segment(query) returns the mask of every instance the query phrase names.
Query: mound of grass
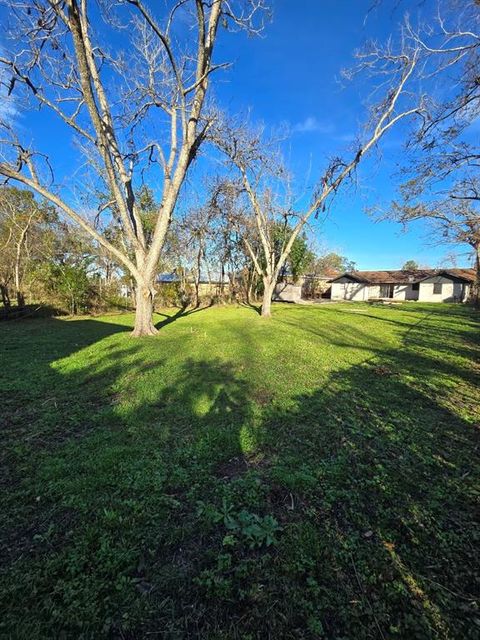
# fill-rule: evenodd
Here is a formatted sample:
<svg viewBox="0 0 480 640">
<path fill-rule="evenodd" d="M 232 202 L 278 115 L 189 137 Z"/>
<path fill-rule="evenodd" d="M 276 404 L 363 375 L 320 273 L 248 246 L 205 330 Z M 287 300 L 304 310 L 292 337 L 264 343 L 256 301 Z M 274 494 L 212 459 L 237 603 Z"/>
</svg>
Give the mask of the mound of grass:
<svg viewBox="0 0 480 640">
<path fill-rule="evenodd" d="M 474 312 L 462 306 L 412 304 L 383 308 L 357 304 L 313 306 L 276 305 L 272 321 L 264 321 L 250 308 L 214 308 L 191 313 L 157 316 L 162 329 L 158 337 L 133 341 L 128 334 L 134 318 L 126 315 L 88 319 L 36 319 L 1 325 L 1 456 L 0 636 L 8 638 L 162 638 L 263 639 L 478 638 L 480 632 L 478 527 L 479 324 Z"/>
</svg>

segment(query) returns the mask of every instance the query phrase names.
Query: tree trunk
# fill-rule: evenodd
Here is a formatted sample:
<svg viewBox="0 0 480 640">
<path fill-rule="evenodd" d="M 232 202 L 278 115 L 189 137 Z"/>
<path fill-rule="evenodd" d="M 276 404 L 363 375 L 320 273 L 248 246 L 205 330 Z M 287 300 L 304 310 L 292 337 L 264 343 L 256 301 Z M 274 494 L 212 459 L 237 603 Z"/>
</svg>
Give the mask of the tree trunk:
<svg viewBox="0 0 480 640">
<path fill-rule="evenodd" d="M 130 277 L 129 280 L 129 295 L 131 300 L 130 303 L 131 307 L 129 308 L 133 309 L 135 308 L 136 300 L 136 287 L 134 279 Z"/>
<path fill-rule="evenodd" d="M 200 306 L 200 296 L 199 292 L 200 284 L 200 276 L 198 268 L 197 270 L 194 278 L 195 298 L 195 302 L 194 307 L 197 308 Z"/>
<path fill-rule="evenodd" d="M 134 329 L 131 335 L 136 337 L 157 335 L 158 331 L 153 324 L 153 314 L 154 296 L 153 287 L 150 287 L 144 283 L 140 283 L 136 282 L 136 299 L 135 322 Z"/>
<path fill-rule="evenodd" d="M 17 301 L 18 307 L 23 307 L 25 303 L 24 293 L 21 290 L 21 286 L 20 267 L 19 254 L 15 264 L 15 272 L 14 276 L 15 284 L 15 294 Z"/>
<path fill-rule="evenodd" d="M 257 298 L 255 288 L 257 284 L 256 279 L 257 281 L 257 275 L 254 269 L 247 271 L 246 284 L 246 295 L 247 303 L 250 304 L 258 299 Z"/>
<path fill-rule="evenodd" d="M 261 311 L 261 316 L 267 318 L 271 317 L 271 303 L 273 292 L 275 287 L 275 283 L 273 279 L 269 277 L 263 277 L 264 288 Z"/>
<path fill-rule="evenodd" d="M 11 305 L 10 299 L 7 286 L 3 284 L 0 284 L 0 290 L 3 304 L 5 308 L 5 309 L 9 309 Z"/>
<path fill-rule="evenodd" d="M 222 259 L 221 265 L 220 276 L 221 274 L 221 279 L 219 291 L 220 299 L 221 297 L 222 303 L 224 300 L 224 288 L 225 290 L 224 284 L 225 270 L 225 266 L 223 261 Z M 233 291 L 233 287 L 231 287 L 232 292 Z"/>
<path fill-rule="evenodd" d="M 473 301 L 476 308 L 480 308 L 480 244 L 474 247 L 475 251 L 475 269 L 476 267 L 475 281 L 473 287 Z"/>
<path fill-rule="evenodd" d="M 22 291 L 21 290 L 21 277 L 20 273 L 21 265 L 21 250 L 25 237 L 26 233 L 26 229 L 23 229 L 20 239 L 17 246 L 14 273 L 15 291 L 18 307 L 23 307 L 25 303 L 25 299 Z"/>
</svg>

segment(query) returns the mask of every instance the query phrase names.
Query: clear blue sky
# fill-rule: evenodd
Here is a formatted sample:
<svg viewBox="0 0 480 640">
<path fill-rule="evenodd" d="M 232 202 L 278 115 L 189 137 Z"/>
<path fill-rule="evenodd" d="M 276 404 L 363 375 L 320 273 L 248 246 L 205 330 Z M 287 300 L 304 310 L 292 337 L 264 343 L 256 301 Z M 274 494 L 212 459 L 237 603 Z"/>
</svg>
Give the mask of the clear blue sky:
<svg viewBox="0 0 480 640">
<path fill-rule="evenodd" d="M 273 20 L 260 39 L 230 39 L 227 47 L 222 47 L 222 57 L 235 59 L 234 70 L 222 77 L 216 89 L 219 100 L 232 112 L 251 110 L 251 120 L 260 120 L 273 128 L 286 121 L 294 130 L 286 151 L 288 163 L 300 184 L 311 168 L 311 184 L 328 157 L 344 150 L 366 117 L 361 101 L 367 98 L 368 88 L 358 84 L 348 87 L 339 81 L 341 68 L 352 66 L 354 50 L 371 38 L 384 42 L 397 27 L 407 9 L 414 16 L 420 10 L 426 13 L 435 5 L 428 2 L 394 2 L 386 0 L 369 13 L 373 0 L 275 0 Z M 321 246 L 340 252 L 356 262 L 362 269 L 399 268 L 408 258 L 433 266 L 440 265 L 445 256 L 453 251 L 460 255 L 459 264 L 468 263 L 467 247 L 432 246 L 427 237 L 428 233 L 423 224 L 416 224 L 405 234 L 397 224 L 385 222 L 376 223 L 366 215 L 365 208 L 379 203 L 386 204 L 395 196 L 398 181 L 397 168 L 402 159 L 402 145 L 398 132 L 392 131 L 381 143 L 381 155 L 369 159 L 359 170 L 359 185 L 356 191 L 349 190 L 336 200 L 326 223 L 320 227 L 316 225 L 312 231 Z"/>
<path fill-rule="evenodd" d="M 353 65 L 353 51 L 371 37 L 384 42 L 397 27 L 405 11 L 426 13 L 435 5 L 429 0 L 382 1 L 372 12 L 373 0 L 271 0 L 273 19 L 266 27 L 262 38 L 248 38 L 242 34 L 222 36 L 216 55 L 216 60 L 232 60 L 234 64 L 231 70 L 216 74 L 213 89 L 219 104 L 233 114 L 250 112 L 250 121 L 260 121 L 273 130 L 288 122 L 293 134 L 284 147 L 287 162 L 300 188 L 312 187 L 328 157 L 345 150 L 365 119 L 364 101 L 370 89 L 358 83 L 345 87 L 340 81 L 340 69 Z M 395 175 L 402 158 L 401 132 L 391 131 L 380 145 L 382 153 L 366 160 L 359 170 L 359 188 L 345 192 L 335 200 L 327 221 L 323 224 L 313 223 L 309 233 L 320 249 L 335 251 L 355 261 L 360 269 L 399 268 L 407 259 L 414 259 L 422 265 L 439 266 L 446 255 L 455 251 L 460 255 L 459 264 L 467 264 L 466 247 L 437 247 L 429 243 L 427 230 L 419 223 L 405 233 L 394 223 L 376 223 L 364 213 L 367 207 L 388 203 L 395 195 L 399 179 Z M 25 133 L 35 139 L 36 146 L 57 156 L 56 171 L 74 184 L 73 145 L 58 128 L 58 123 L 45 110 L 21 115 L 20 106 L 16 106 Z"/>
</svg>

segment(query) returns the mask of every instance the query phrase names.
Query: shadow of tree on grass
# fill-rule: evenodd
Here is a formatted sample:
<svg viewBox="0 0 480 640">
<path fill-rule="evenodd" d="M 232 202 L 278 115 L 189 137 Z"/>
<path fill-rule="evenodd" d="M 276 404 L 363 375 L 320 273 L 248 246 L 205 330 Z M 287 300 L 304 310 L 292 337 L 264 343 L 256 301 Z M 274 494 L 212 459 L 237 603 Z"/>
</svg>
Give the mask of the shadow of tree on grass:
<svg viewBox="0 0 480 640">
<path fill-rule="evenodd" d="M 408 377 L 413 370 L 427 382 L 442 364 L 434 354 L 435 340 L 418 329 L 415 347 L 403 352 L 380 345 L 373 359 L 329 375 L 316 390 L 298 395 L 289 411 L 275 400 L 275 389 L 266 401 L 248 369 L 231 360 L 220 360 L 214 353 L 176 358 L 179 336 L 162 333 L 161 343 L 127 340 L 122 325 L 89 320 L 72 322 L 50 321 L 7 332 L 3 345 L 13 368 L 0 378 L 0 387 L 6 398 L 2 436 L 5 446 L 2 559 L 2 633 L 42 638 L 63 633 L 65 637 L 166 638 L 475 638 L 479 573 L 475 534 L 478 436 L 474 426 Z M 275 518 L 274 545 L 251 545 L 247 533 L 227 526 L 243 514 Z M 364 338 L 362 333 L 341 338 L 344 345 L 360 344 Z M 473 385 L 472 371 L 455 372 Z"/>
</svg>

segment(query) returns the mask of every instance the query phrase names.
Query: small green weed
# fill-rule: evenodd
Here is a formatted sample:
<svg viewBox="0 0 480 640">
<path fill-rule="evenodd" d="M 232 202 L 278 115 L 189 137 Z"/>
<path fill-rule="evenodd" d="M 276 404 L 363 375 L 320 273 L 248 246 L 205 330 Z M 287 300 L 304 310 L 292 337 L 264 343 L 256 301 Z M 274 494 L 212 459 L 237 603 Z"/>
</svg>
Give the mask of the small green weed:
<svg viewBox="0 0 480 640">
<path fill-rule="evenodd" d="M 274 305 L 272 321 L 264 322 L 249 308 L 228 307 L 188 312 L 170 321 L 171 310 L 156 318 L 163 325 L 157 339 L 131 340 L 132 315 L 71 320 L 43 319 L 1 324 L 0 333 L 0 394 L 2 399 L 0 439 L 0 638 L 140 639 L 162 635 L 165 639 L 258 640 L 269 637 L 290 640 L 397 638 L 401 640 L 478 640 L 478 587 L 480 580 L 478 518 L 480 396 L 478 314 L 465 306 L 406 304 L 391 308 L 352 304 L 312 306 Z"/>
<path fill-rule="evenodd" d="M 277 520 L 271 515 L 260 516 L 243 509 L 239 511 L 235 511 L 233 505 L 228 502 L 225 496 L 222 501 L 222 505 L 220 509 L 211 504 L 206 504 L 200 501 L 197 505 L 197 514 L 214 524 L 222 522 L 224 526 L 229 533 L 224 537 L 223 542 L 224 546 L 235 546 L 237 539 L 247 544 L 250 549 L 259 548 L 263 546 L 268 547 L 277 543 L 277 535 L 282 530 Z"/>
</svg>

